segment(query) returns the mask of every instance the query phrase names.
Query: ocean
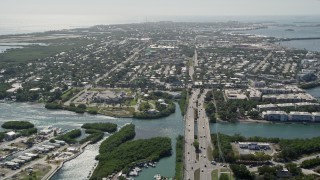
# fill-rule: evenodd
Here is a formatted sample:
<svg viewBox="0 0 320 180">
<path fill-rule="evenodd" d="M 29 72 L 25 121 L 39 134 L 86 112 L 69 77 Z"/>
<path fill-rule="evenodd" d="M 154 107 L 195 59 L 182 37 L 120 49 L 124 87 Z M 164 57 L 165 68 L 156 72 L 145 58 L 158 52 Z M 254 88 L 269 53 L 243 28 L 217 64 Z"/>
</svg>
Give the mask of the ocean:
<svg viewBox="0 0 320 180">
<path fill-rule="evenodd" d="M 259 29 L 255 30 L 245 31 L 245 33 L 261 35 L 272 37 L 281 38 L 305 38 L 316 37 L 320 37 L 320 26 L 320 22 L 318 23 L 310 23 L 306 24 L 302 23 L 296 23 L 288 24 L 284 26 L 270 26 L 266 29 Z M 297 40 L 280 42 L 281 45 L 287 47 L 300 49 L 304 49 L 314 51 L 320 51 L 320 42 L 319 38 L 314 40 Z M 291 31 L 287 31 L 287 29 L 291 29 Z"/>
</svg>

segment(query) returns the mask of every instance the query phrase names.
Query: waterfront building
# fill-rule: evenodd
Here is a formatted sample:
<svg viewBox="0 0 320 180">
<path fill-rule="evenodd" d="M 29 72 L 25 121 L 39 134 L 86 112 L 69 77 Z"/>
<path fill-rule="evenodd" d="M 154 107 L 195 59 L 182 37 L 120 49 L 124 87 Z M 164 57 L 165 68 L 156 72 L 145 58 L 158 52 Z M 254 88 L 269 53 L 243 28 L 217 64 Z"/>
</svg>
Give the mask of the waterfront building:
<svg viewBox="0 0 320 180">
<path fill-rule="evenodd" d="M 267 112 L 262 112 L 262 115 L 263 119 L 270 121 L 286 121 L 288 120 L 288 116 L 286 112 L 282 111 L 265 111 Z"/>
<path fill-rule="evenodd" d="M 264 111 L 271 110 L 275 110 L 279 107 L 275 104 L 263 104 L 261 105 L 257 105 L 258 112 L 259 111 Z"/>
<path fill-rule="evenodd" d="M 10 131 L 10 132 L 5 133 L 5 140 L 8 141 L 14 140 L 16 137 L 16 133 L 14 131 Z"/>
<path fill-rule="evenodd" d="M 313 119 L 313 117 L 311 113 L 305 112 L 298 112 L 292 111 L 294 112 L 290 112 L 289 115 L 289 120 L 292 121 L 312 121 Z"/>
<path fill-rule="evenodd" d="M 313 121 L 318 122 L 320 122 L 320 112 L 314 112 L 312 113 L 313 119 Z"/>
</svg>

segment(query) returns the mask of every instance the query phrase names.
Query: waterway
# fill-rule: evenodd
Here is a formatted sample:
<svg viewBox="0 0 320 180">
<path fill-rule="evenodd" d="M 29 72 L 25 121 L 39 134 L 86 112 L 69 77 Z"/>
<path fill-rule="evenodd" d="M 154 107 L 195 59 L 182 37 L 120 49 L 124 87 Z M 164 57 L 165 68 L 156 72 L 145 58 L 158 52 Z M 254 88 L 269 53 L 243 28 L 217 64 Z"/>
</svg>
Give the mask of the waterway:
<svg viewBox="0 0 320 180">
<path fill-rule="evenodd" d="M 67 111 L 55 110 L 46 110 L 42 104 L 18 103 L 7 104 L 2 102 L 0 105 L 0 124 L 9 120 L 26 120 L 32 122 L 39 128 L 43 128 L 49 126 L 59 127 L 65 129 L 69 129 L 80 128 L 83 123 L 90 122 L 110 122 L 118 124 L 118 126 L 122 126 L 127 123 L 133 123 L 136 127 L 136 135 L 135 139 L 147 138 L 159 136 L 169 136 L 172 140 L 172 156 L 160 160 L 157 164 L 157 168 L 152 168 L 144 169 L 136 179 L 139 180 L 152 179 L 155 174 L 159 173 L 164 176 L 173 177 L 175 173 L 175 148 L 176 138 L 179 134 L 183 134 L 184 124 L 180 109 L 176 107 L 176 112 L 170 116 L 156 120 L 139 120 L 131 118 L 116 118 L 99 115 L 94 115 L 84 114 L 82 115 Z M 57 179 L 80 180 L 86 178 L 95 163 L 94 157 L 98 154 L 98 145 L 90 145 L 86 148 L 85 152 L 78 157 L 66 163 L 57 173 L 52 179 L 56 180 Z"/>
</svg>

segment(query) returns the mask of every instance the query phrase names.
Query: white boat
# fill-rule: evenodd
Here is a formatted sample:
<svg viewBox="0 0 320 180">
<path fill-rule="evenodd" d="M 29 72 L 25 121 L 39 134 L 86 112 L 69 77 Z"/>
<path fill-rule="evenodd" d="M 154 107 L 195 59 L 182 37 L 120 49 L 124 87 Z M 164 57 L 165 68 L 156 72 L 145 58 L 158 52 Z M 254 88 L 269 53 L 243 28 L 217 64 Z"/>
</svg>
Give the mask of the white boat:
<svg viewBox="0 0 320 180">
<path fill-rule="evenodd" d="M 137 172 L 140 172 L 142 170 L 138 167 L 135 167 L 133 170 Z"/>
<path fill-rule="evenodd" d="M 138 176 L 139 175 L 137 171 L 134 170 L 130 172 L 129 175 L 132 176 Z"/>
<path fill-rule="evenodd" d="M 161 180 L 161 175 L 159 174 L 157 174 L 153 177 L 157 180 Z"/>
</svg>

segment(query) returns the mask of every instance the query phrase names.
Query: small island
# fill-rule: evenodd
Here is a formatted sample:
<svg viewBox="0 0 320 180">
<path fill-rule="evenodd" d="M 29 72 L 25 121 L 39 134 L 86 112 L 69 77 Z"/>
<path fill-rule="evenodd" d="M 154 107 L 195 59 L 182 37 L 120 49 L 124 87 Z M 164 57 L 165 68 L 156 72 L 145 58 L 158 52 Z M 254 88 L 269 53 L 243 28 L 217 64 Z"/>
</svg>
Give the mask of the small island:
<svg viewBox="0 0 320 180">
<path fill-rule="evenodd" d="M 166 157 L 171 155 L 171 142 L 170 138 L 164 137 L 157 137 L 146 139 L 132 140 L 135 136 L 135 126 L 132 124 L 125 126 L 119 131 L 112 135 L 110 137 L 103 141 L 99 149 L 99 155 L 95 158 L 100 162 L 89 179 L 93 180 L 99 177 L 108 177 L 114 173 L 118 175 L 118 172 L 122 172 L 121 174 L 129 175 L 130 171 L 139 167 L 142 163 L 142 167 L 146 163 L 155 162 L 160 160 L 161 158 Z"/>
</svg>

